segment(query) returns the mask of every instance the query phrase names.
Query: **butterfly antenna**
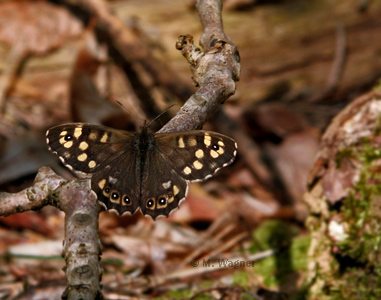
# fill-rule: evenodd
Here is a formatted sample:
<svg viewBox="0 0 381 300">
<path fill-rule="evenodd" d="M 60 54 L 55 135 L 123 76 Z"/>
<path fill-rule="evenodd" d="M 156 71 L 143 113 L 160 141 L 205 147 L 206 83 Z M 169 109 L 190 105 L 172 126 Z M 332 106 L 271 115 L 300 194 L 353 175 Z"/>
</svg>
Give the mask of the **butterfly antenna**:
<svg viewBox="0 0 381 300">
<path fill-rule="evenodd" d="M 173 104 L 171 105 L 163 111 L 157 116 L 146 125 L 147 127 L 153 122 L 158 119 L 164 114 L 171 108 L 177 104 Z"/>
<path fill-rule="evenodd" d="M 122 103 L 119 100 L 115 100 L 116 103 L 120 105 L 133 120 L 135 120 L 136 123 L 141 125 L 141 121 L 136 118 Z"/>
</svg>

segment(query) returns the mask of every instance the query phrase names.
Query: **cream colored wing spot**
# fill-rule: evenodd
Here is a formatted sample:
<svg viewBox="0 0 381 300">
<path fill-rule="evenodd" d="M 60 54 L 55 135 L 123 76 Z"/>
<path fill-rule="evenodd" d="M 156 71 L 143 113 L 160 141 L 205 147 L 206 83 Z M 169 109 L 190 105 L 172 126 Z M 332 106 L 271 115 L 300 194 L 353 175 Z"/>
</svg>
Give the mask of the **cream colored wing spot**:
<svg viewBox="0 0 381 300">
<path fill-rule="evenodd" d="M 82 134 L 82 127 L 77 127 L 76 129 L 75 127 L 74 133 L 74 137 L 76 137 L 78 139 Z"/>
<path fill-rule="evenodd" d="M 91 132 L 88 137 L 90 140 L 95 141 L 97 138 L 98 137 L 96 132 Z"/>
<path fill-rule="evenodd" d="M 62 145 L 66 148 L 71 148 L 73 145 L 73 141 L 69 141 L 65 143 Z"/>
<path fill-rule="evenodd" d="M 77 156 L 77 159 L 82 162 L 86 161 L 88 157 L 89 156 L 85 153 L 81 153 L 81 154 Z"/>
<path fill-rule="evenodd" d="M 164 189 L 169 189 L 171 185 L 171 181 L 166 181 L 168 182 L 164 182 L 162 185 Z"/>
<path fill-rule="evenodd" d="M 67 151 L 63 153 L 63 156 L 67 159 L 69 159 L 71 156 L 71 154 Z"/>
<path fill-rule="evenodd" d="M 151 209 L 149 210 L 154 210 L 156 205 L 154 204 L 156 203 L 154 198 L 149 198 L 146 202 L 146 208 Z"/>
<path fill-rule="evenodd" d="M 183 137 L 179 137 L 178 142 L 179 149 L 180 148 L 185 148 L 185 145 Z"/>
<path fill-rule="evenodd" d="M 66 131 L 62 131 L 60 134 L 60 136 L 66 136 L 68 132 Z"/>
<path fill-rule="evenodd" d="M 190 147 L 195 147 L 197 144 L 197 142 L 196 138 L 193 137 L 189 137 L 189 138 L 187 142 Z"/>
<path fill-rule="evenodd" d="M 88 164 L 89 168 L 93 168 L 97 165 L 95 161 L 93 160 L 91 160 Z"/>
<path fill-rule="evenodd" d="M 213 150 L 211 150 L 210 153 L 211 157 L 216 158 L 220 156 L 220 155 L 217 151 Z"/>
<path fill-rule="evenodd" d="M 197 160 L 193 162 L 193 164 L 194 168 L 198 170 L 202 169 L 204 165 L 199 161 Z"/>
<path fill-rule="evenodd" d="M 82 141 L 79 146 L 79 149 L 83 151 L 87 149 L 89 146 L 90 145 L 86 142 Z"/>
<path fill-rule="evenodd" d="M 217 151 L 218 154 L 221 155 L 224 153 L 224 148 L 219 148 Z"/>
<path fill-rule="evenodd" d="M 211 145 L 212 137 L 208 134 L 206 133 L 204 137 L 204 144 L 208 147 Z"/>
<path fill-rule="evenodd" d="M 100 142 L 105 143 L 107 142 L 108 138 L 108 134 L 109 133 L 105 132 L 102 137 L 100 141 Z"/>
<path fill-rule="evenodd" d="M 218 141 L 218 145 L 222 147 L 226 145 L 222 142 L 224 141 Z"/>
<path fill-rule="evenodd" d="M 198 149 L 197 151 L 196 149 L 195 156 L 199 159 L 200 159 L 204 157 L 204 151 L 202 149 Z"/>
<path fill-rule="evenodd" d="M 122 205 L 125 206 L 127 205 L 128 206 L 132 204 L 132 202 L 130 198 L 125 194 L 124 193 L 122 200 Z"/>
<path fill-rule="evenodd" d="M 109 200 L 113 203 L 120 204 L 120 196 L 118 192 L 114 190 L 113 190 L 110 195 L 109 198 Z"/>
<path fill-rule="evenodd" d="M 106 187 L 103 191 L 103 195 L 108 198 L 110 194 L 110 190 L 111 191 L 109 187 Z"/>
<path fill-rule="evenodd" d="M 167 207 L 168 204 L 167 197 L 163 195 L 162 195 L 158 197 L 157 207 L 155 208 L 159 209 L 163 209 L 163 208 Z"/>
<path fill-rule="evenodd" d="M 98 184 L 99 188 L 103 190 L 107 181 L 105 180 L 107 179 L 103 179 L 99 181 Z"/>
<path fill-rule="evenodd" d="M 191 172 L 191 168 L 189 168 L 188 166 L 184 168 L 183 171 L 184 174 L 187 175 L 191 174 L 192 170 Z"/>
<path fill-rule="evenodd" d="M 65 144 L 66 142 L 65 137 L 63 137 L 59 139 L 59 143 L 61 144 Z"/>
<path fill-rule="evenodd" d="M 173 202 L 174 200 L 174 195 L 172 190 L 171 193 L 170 191 L 167 195 L 167 198 L 168 204 Z"/>
<path fill-rule="evenodd" d="M 179 189 L 175 184 L 173 187 L 173 192 L 175 196 L 178 195 L 180 190 Z"/>
</svg>

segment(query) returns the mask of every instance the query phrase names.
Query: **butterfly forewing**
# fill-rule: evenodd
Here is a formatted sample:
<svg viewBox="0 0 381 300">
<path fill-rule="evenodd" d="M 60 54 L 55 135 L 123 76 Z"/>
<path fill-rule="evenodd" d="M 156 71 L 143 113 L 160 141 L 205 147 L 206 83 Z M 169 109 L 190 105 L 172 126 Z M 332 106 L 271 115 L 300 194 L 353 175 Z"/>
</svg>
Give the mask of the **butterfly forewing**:
<svg viewBox="0 0 381 300">
<path fill-rule="evenodd" d="M 234 140 L 224 135 L 214 132 L 198 130 L 199 131 L 193 131 L 177 133 L 161 134 L 156 134 L 157 146 L 168 163 L 180 176 L 189 181 L 202 181 L 211 177 L 220 169 L 232 163 L 236 155 L 237 149 L 237 145 Z"/>
<path fill-rule="evenodd" d="M 79 123 L 72 123 L 53 127 L 47 133 L 47 142 L 52 152 L 56 153 L 64 164 L 75 171 L 93 174 L 91 181 L 92 190 L 96 193 L 101 204 L 108 210 L 113 210 L 122 214 L 128 211 L 133 213 L 140 205 L 139 155 L 135 154 L 136 150 L 133 146 L 133 133 L 119 130 L 112 129 L 108 127 L 96 125 Z"/>
<path fill-rule="evenodd" d="M 113 129 L 103 126 L 79 123 L 72 123 L 53 127 L 47 131 L 47 142 L 51 151 L 59 156 L 62 162 L 72 169 L 85 173 L 93 173 L 103 169 L 114 161 L 118 157 L 124 153 L 130 151 L 133 133 Z"/>
</svg>

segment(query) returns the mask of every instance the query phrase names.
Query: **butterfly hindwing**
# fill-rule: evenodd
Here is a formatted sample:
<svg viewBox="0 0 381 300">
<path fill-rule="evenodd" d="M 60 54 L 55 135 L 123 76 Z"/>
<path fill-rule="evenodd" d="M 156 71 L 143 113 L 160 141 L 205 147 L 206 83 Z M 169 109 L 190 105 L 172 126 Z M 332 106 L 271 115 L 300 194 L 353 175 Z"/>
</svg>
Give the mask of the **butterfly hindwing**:
<svg viewBox="0 0 381 300">
<path fill-rule="evenodd" d="M 172 212 L 178 208 L 181 203 L 187 196 L 189 184 L 186 180 L 179 176 L 165 158 L 161 155 L 159 151 L 155 150 L 149 155 L 147 155 L 146 162 L 143 173 L 142 182 L 142 211 L 145 215 L 149 215 L 155 219 L 159 216 L 167 216 Z"/>
<path fill-rule="evenodd" d="M 121 214 L 128 212 L 132 214 L 141 206 L 140 195 L 140 185 L 138 169 L 139 161 L 137 160 L 137 156 L 129 155 L 123 155 L 117 158 L 116 158 L 112 165 L 106 165 L 105 170 L 101 170 L 93 174 L 91 181 L 92 190 L 97 194 L 100 204 L 108 210 Z"/>
<path fill-rule="evenodd" d="M 206 180 L 211 177 L 220 169 L 232 163 L 236 155 L 237 149 L 237 145 L 234 140 L 224 135 L 214 132 L 199 130 L 177 133 L 155 134 L 157 146 L 162 154 L 177 173 L 186 180 L 193 182 Z"/>
</svg>

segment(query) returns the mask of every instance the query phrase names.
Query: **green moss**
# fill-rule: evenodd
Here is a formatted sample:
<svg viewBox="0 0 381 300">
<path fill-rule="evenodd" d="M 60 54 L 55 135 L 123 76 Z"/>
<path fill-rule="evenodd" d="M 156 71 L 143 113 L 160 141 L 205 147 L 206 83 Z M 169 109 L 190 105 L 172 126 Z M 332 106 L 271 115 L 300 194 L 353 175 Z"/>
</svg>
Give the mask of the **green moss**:
<svg viewBox="0 0 381 300">
<path fill-rule="evenodd" d="M 331 300 L 352 299 L 381 299 L 381 268 L 380 259 L 381 238 L 380 233 L 381 225 L 381 176 L 378 165 L 381 159 L 381 151 L 373 146 L 370 139 L 363 139 L 361 143 L 349 150 L 345 150 L 338 154 L 337 159 L 339 161 L 347 156 L 342 154 L 350 154 L 351 159 L 362 163 L 359 173 L 359 179 L 349 194 L 342 202 L 340 207 L 341 223 L 345 225 L 345 230 L 347 237 L 342 241 L 335 245 L 339 247 L 339 251 L 335 256 L 336 261 L 339 265 L 338 272 L 332 274 L 335 279 L 331 282 L 327 283 L 327 289 L 326 293 Z M 337 211 L 332 213 L 336 215 Z"/>
<path fill-rule="evenodd" d="M 356 260 L 359 263 L 377 263 L 373 260 L 380 255 L 381 238 L 379 234 L 381 221 L 380 206 L 381 208 L 381 176 L 377 170 L 376 173 L 373 169 L 374 162 L 381 159 L 381 151 L 372 147 L 369 142 L 365 142 L 358 152 L 359 158 L 363 163 L 363 167 L 360 171 L 360 178 L 347 198 L 342 201 L 343 205 L 341 210 L 344 222 L 347 226 L 347 230 L 348 237 L 339 245 L 341 250 L 344 255 Z"/>
<path fill-rule="evenodd" d="M 256 242 L 250 247 L 249 251 L 253 253 L 269 249 L 289 247 L 292 241 L 293 237 L 298 236 L 299 230 L 297 227 L 281 221 L 273 220 L 262 222 L 261 226 L 256 229 L 253 234 L 253 238 Z"/>
<path fill-rule="evenodd" d="M 240 271 L 233 274 L 233 285 L 237 285 L 242 287 L 246 287 L 248 284 L 248 275 L 246 271 Z"/>
<path fill-rule="evenodd" d="M 307 254 L 310 242 L 310 236 L 295 237 L 299 232 L 298 228 L 284 222 L 276 221 L 265 221 L 254 233 L 254 239 L 259 242 L 251 247 L 252 252 L 262 251 L 270 248 L 279 250 L 275 255 L 258 262 L 254 265 L 254 269 L 257 275 L 260 275 L 265 285 L 269 287 L 277 286 L 287 282 L 293 273 L 306 270 L 307 262 Z"/>
</svg>

